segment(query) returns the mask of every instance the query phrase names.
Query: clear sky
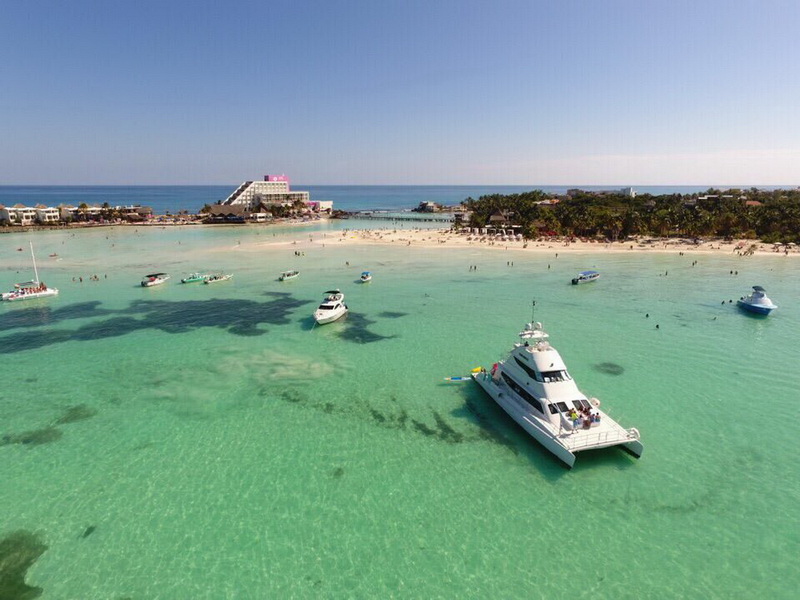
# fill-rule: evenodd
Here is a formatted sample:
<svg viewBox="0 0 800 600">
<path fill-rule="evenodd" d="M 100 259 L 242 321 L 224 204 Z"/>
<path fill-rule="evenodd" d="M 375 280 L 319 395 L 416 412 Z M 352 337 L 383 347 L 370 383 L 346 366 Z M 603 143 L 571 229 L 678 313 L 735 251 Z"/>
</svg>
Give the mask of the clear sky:
<svg viewBox="0 0 800 600">
<path fill-rule="evenodd" d="M 181 0 L 0 0 L 0 184 L 233 184 L 269 173 L 284 173 L 304 184 L 651 184 L 800 184 L 800 3 L 796 0 L 256 0 L 195 1 Z"/>
</svg>

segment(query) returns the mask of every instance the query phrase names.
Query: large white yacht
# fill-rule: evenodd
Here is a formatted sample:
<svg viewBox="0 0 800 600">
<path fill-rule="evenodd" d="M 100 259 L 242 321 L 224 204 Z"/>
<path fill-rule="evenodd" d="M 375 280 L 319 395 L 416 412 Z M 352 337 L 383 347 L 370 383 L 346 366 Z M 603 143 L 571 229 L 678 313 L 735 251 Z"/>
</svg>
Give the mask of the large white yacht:
<svg viewBox="0 0 800 600">
<path fill-rule="evenodd" d="M 541 323 L 529 323 L 519 335 L 524 343 L 515 343 L 509 357 L 495 364 L 489 372 L 482 368 L 472 375 L 474 380 L 528 433 L 569 467 L 574 465 L 576 452 L 619 445 L 638 458 L 644 452 L 638 430 L 624 428 L 599 409 L 600 402 L 595 398 L 589 398 L 580 391 L 568 371 L 560 355 L 547 341 L 549 336 L 543 329 Z"/>
<path fill-rule="evenodd" d="M 348 308 L 344 303 L 344 294 L 337 289 L 325 292 L 326 296 L 313 315 L 317 324 L 325 324 L 333 322 L 343 316 L 348 312 Z"/>
</svg>

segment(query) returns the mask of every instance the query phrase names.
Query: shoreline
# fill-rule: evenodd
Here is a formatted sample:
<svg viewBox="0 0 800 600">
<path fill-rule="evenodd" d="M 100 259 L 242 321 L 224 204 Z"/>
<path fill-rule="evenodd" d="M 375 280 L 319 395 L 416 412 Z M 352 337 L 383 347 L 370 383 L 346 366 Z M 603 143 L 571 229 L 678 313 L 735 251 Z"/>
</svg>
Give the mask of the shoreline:
<svg viewBox="0 0 800 600">
<path fill-rule="evenodd" d="M 631 252 L 705 254 L 732 254 L 744 257 L 751 256 L 800 256 L 800 246 L 795 245 L 788 247 L 781 244 L 767 244 L 757 240 L 739 239 L 727 240 L 720 238 L 699 239 L 697 243 L 692 240 L 643 236 L 630 240 L 610 242 L 564 238 L 530 240 L 504 239 L 465 233 L 457 233 L 450 229 L 384 229 L 361 229 L 345 230 L 338 236 L 327 236 L 322 239 L 327 243 L 358 245 L 393 245 L 423 248 L 487 248 L 538 253 L 550 252 L 561 253 L 627 253 Z M 316 243 L 305 240 L 303 244 Z"/>
<path fill-rule="evenodd" d="M 766 243 L 756 240 L 740 238 L 728 240 L 716 237 L 691 240 L 684 238 L 665 238 L 653 236 L 642 236 L 615 242 L 575 238 L 557 237 L 525 240 L 501 236 L 482 235 L 456 231 L 450 228 L 398 228 L 388 226 L 381 227 L 322 232 L 300 240 L 283 239 L 272 242 L 259 242 L 251 246 L 293 245 L 307 247 L 323 243 L 354 245 L 392 245 L 422 248 L 484 248 L 541 253 L 547 252 L 584 253 L 626 253 L 631 252 L 705 254 L 733 254 L 741 256 L 800 256 L 800 245 L 790 245 Z M 48 226 L 1 227 L 0 234 L 77 230 L 116 227 L 159 227 L 163 228 L 184 227 L 245 227 L 249 229 L 257 227 L 283 226 L 302 227 L 330 220 L 326 218 L 310 220 L 289 219 L 257 224 L 213 224 L 183 219 L 164 221 L 110 223 L 77 223 Z"/>
</svg>

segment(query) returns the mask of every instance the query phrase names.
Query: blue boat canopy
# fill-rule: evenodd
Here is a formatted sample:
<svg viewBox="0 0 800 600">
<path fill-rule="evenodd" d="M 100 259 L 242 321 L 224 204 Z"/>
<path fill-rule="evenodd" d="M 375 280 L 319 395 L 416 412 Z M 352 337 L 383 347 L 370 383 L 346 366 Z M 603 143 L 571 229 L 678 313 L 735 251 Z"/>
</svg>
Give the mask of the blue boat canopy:
<svg viewBox="0 0 800 600">
<path fill-rule="evenodd" d="M 363 270 L 362 275 L 370 275 L 370 271 L 364 271 Z"/>
<path fill-rule="evenodd" d="M 598 271 L 590 270 L 588 271 L 583 271 L 578 274 L 581 275 L 590 275 L 599 274 L 599 272 Z"/>
<path fill-rule="evenodd" d="M 765 292 L 766 290 L 761 286 L 753 286 L 753 289 L 758 292 Z"/>
</svg>

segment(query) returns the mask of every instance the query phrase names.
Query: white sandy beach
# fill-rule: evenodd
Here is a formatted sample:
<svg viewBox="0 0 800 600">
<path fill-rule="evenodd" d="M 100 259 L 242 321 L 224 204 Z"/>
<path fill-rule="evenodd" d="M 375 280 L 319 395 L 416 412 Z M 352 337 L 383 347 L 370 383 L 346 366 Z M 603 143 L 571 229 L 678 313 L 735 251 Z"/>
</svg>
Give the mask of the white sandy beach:
<svg viewBox="0 0 800 600">
<path fill-rule="evenodd" d="M 757 240 L 737 239 L 733 240 L 713 239 L 700 240 L 696 243 L 689 239 L 646 237 L 642 236 L 635 239 L 617 242 L 605 242 L 585 239 L 543 238 L 527 241 L 510 237 L 457 233 L 448 228 L 438 229 L 409 229 L 378 228 L 374 229 L 355 229 L 336 232 L 304 234 L 298 233 L 295 240 L 289 240 L 284 236 L 278 241 L 259 242 L 251 246 L 272 246 L 277 245 L 306 247 L 324 244 L 347 245 L 367 245 L 371 244 L 422 247 L 475 248 L 489 248 L 541 253 L 555 252 L 560 253 L 623 253 L 634 252 L 704 254 L 711 253 L 746 256 L 753 255 L 800 256 L 800 247 L 793 245 L 767 244 Z"/>
</svg>

